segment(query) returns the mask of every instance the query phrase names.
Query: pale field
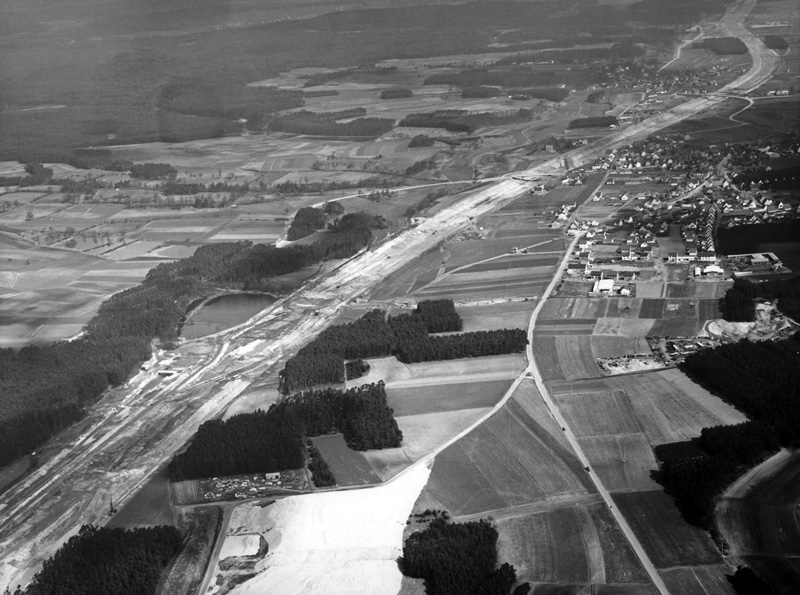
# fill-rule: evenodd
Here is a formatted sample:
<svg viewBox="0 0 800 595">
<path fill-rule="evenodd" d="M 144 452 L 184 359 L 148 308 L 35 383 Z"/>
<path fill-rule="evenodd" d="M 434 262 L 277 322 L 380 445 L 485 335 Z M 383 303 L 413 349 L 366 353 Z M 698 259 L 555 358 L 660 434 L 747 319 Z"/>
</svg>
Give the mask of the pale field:
<svg viewBox="0 0 800 595">
<path fill-rule="evenodd" d="M 252 556 L 258 553 L 260 544 L 261 536 L 256 534 L 254 535 L 243 535 L 227 536 L 224 541 L 219 556 L 220 561 L 230 557 Z"/>
<path fill-rule="evenodd" d="M 571 336 L 557 335 L 555 339 L 555 346 L 559 365 L 567 381 L 600 376 L 602 373 L 594 358 L 591 347 L 591 338 L 587 335 L 575 335 Z"/>
<path fill-rule="evenodd" d="M 595 335 L 591 337 L 591 347 L 595 358 L 608 357 L 621 357 L 627 355 L 651 355 L 652 352 L 644 336 L 632 338 L 616 336 Z"/>
<path fill-rule="evenodd" d="M 635 282 L 636 288 L 636 298 L 659 298 L 663 296 L 664 292 L 664 283 L 658 282 L 642 282 L 639 281 Z"/>
<path fill-rule="evenodd" d="M 366 451 L 362 453 L 373 470 L 385 481 L 392 477 L 404 468 L 427 455 L 456 435 L 467 428 L 489 411 L 489 407 L 462 409 L 453 411 L 402 416 L 396 418 L 398 426 L 403 433 L 403 442 L 400 448 Z"/>
<path fill-rule="evenodd" d="M 354 491 L 318 493 L 282 499 L 265 508 L 243 505 L 252 509 L 251 522 L 230 526 L 245 527 L 248 533 L 255 533 L 256 528 L 268 529 L 262 533 L 269 546 L 269 554 L 256 565 L 257 575 L 232 590 L 235 595 L 259 595 L 266 592 L 276 595 L 350 594 L 355 593 L 382 595 L 399 592 L 402 578 L 395 559 L 401 555 L 405 522 L 430 473 L 427 467 L 420 465 L 390 484 Z"/>
<path fill-rule="evenodd" d="M 501 355 L 432 362 L 424 362 L 405 365 L 413 380 L 425 380 L 429 384 L 450 382 L 454 378 L 463 378 L 467 376 L 480 376 L 488 373 L 500 375 L 504 377 L 513 378 L 527 366 L 527 360 L 523 353 L 515 354 Z"/>
<path fill-rule="evenodd" d="M 492 330 L 510 328 L 526 328 L 535 304 L 530 302 L 520 301 L 518 302 L 509 302 L 487 306 L 467 306 L 459 308 L 458 312 L 464 322 L 463 330 L 467 332 L 485 330 Z"/>
<path fill-rule="evenodd" d="M 545 277 L 530 279 L 507 279 L 501 284 L 490 282 L 476 283 L 469 285 L 433 287 L 415 291 L 414 295 L 420 299 L 453 299 L 458 305 L 462 302 L 468 303 L 530 298 L 541 296 L 549 283 L 549 279 Z"/>
<path fill-rule="evenodd" d="M 626 318 L 600 318 L 596 323 L 593 334 L 596 335 L 606 335 L 630 338 L 634 339 L 648 336 L 652 328 L 656 321 L 652 319 Z"/>
</svg>

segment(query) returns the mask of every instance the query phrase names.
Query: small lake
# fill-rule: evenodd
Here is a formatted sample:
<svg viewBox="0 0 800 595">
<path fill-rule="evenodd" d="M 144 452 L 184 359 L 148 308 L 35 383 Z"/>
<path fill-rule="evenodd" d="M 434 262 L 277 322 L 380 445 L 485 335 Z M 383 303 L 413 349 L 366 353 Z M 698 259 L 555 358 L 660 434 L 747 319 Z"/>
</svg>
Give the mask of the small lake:
<svg viewBox="0 0 800 595">
<path fill-rule="evenodd" d="M 193 339 L 202 337 L 222 331 L 242 323 L 246 321 L 276 301 L 275 297 L 265 294 L 247 293 L 220 296 L 209 301 L 192 315 L 188 322 L 183 325 L 181 332 L 182 338 Z"/>
</svg>

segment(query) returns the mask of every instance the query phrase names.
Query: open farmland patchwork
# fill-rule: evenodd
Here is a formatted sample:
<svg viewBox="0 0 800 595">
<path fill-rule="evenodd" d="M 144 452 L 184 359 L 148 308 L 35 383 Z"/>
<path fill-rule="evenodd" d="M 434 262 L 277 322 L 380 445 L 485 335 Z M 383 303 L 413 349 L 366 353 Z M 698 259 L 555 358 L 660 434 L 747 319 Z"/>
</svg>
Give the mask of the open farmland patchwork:
<svg viewBox="0 0 800 595">
<path fill-rule="evenodd" d="M 548 431 L 538 424 L 516 400 L 512 399 L 491 418 L 437 456 L 429 483 L 425 489 L 429 498 L 455 515 L 473 514 L 517 506 L 560 495 L 586 494 L 591 488 L 576 457 L 559 443 Z"/>
<path fill-rule="evenodd" d="M 543 585 L 552 584 L 552 589 L 541 589 L 541 592 L 557 592 L 555 585 L 600 585 L 609 584 L 638 585 L 640 593 L 649 593 L 647 576 L 630 547 L 603 503 L 582 506 L 568 505 L 551 511 L 497 520 L 501 536 L 498 543 L 499 557 L 515 566 L 519 580 Z"/>
</svg>

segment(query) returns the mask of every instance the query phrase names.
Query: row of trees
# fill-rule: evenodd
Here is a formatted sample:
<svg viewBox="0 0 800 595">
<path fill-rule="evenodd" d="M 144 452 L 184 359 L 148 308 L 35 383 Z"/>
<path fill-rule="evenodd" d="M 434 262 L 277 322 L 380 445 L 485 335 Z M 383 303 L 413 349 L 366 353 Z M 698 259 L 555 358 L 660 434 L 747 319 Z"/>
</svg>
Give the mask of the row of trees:
<svg viewBox="0 0 800 595">
<path fill-rule="evenodd" d="M 511 329 L 431 336 L 429 333 L 459 332 L 464 326 L 451 300 L 421 301 L 413 313 L 387 317 L 381 309 L 372 310 L 354 322 L 329 327 L 288 361 L 280 375 L 280 388 L 285 395 L 314 385 L 342 383 L 344 379 L 345 361 L 394 355 L 406 363 L 496 355 L 523 351 L 528 342 L 525 330 Z"/>
<path fill-rule="evenodd" d="M 305 445 L 308 437 L 342 432 L 349 447 L 356 450 L 380 449 L 400 446 L 403 437 L 393 416 L 393 410 L 388 407 L 383 382 L 357 387 L 344 391 L 330 388 L 298 394 L 273 405 L 266 412 L 259 410 L 253 413 L 236 415 L 227 420 L 213 420 L 203 423 L 187 449 L 174 457 L 169 467 L 173 480 L 192 479 L 213 476 L 277 471 L 301 468 L 305 463 Z M 326 466 L 320 455 L 311 452 L 314 466 L 324 479 Z"/>
<path fill-rule="evenodd" d="M 148 180 L 163 180 L 174 179 L 177 175 L 177 170 L 169 164 L 165 163 L 144 163 L 131 165 L 130 172 L 131 177 Z"/>
<path fill-rule="evenodd" d="M 399 564 L 402 571 L 406 576 L 425 579 L 426 593 L 430 595 L 460 595 L 467 593 L 478 595 L 508 595 L 516 580 L 516 569 L 506 562 L 497 567 L 497 546 L 498 533 L 494 526 L 485 520 L 463 523 L 451 523 L 438 515 L 425 530 L 413 533 L 405 541 Z"/>
<path fill-rule="evenodd" d="M 44 562 L 42 570 L 37 573 L 29 586 L 25 589 L 17 588 L 14 595 L 140 595 L 155 595 L 161 573 L 180 548 L 181 534 L 175 527 L 167 526 L 128 529 L 100 527 L 85 524 L 76 535 L 72 537 L 50 558 Z"/>
<path fill-rule="evenodd" d="M 782 341 L 766 341 L 755 343 L 746 340 L 701 351 L 687 357 L 681 367 L 692 378 L 750 417 L 751 421 L 736 425 L 704 428 L 693 446 L 656 451 L 663 463 L 655 477 L 675 499 L 677 505 L 687 521 L 707 529 L 712 527 L 714 500 L 741 472 L 782 447 L 797 447 L 800 442 L 800 332 Z"/>
</svg>

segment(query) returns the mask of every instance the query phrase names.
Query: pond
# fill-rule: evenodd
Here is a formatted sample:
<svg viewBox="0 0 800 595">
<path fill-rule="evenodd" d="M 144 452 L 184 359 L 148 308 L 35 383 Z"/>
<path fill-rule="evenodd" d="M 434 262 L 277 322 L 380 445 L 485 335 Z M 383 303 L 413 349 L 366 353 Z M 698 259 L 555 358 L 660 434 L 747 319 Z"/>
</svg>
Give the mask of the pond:
<svg viewBox="0 0 800 595">
<path fill-rule="evenodd" d="M 276 298 L 267 294 L 251 293 L 245 293 L 220 296 L 209 301 L 197 311 L 193 313 L 191 317 L 182 327 L 181 336 L 187 339 L 193 339 L 207 336 L 228 329 L 244 322 L 275 302 Z"/>
</svg>

